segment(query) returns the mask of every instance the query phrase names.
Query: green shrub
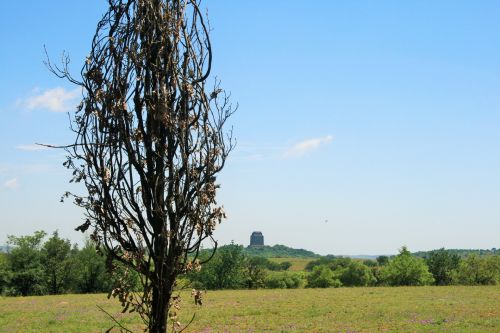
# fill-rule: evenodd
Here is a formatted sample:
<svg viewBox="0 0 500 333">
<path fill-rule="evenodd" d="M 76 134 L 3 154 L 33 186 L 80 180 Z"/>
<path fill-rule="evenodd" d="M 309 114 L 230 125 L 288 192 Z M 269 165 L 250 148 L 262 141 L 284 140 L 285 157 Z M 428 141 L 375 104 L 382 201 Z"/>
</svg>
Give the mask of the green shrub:
<svg viewBox="0 0 500 333">
<path fill-rule="evenodd" d="M 204 264 L 199 272 L 191 272 L 188 277 L 198 289 L 238 289 L 245 288 L 248 281 L 246 279 L 246 266 L 245 268 L 246 258 L 243 252 L 243 247 L 235 244 L 230 244 L 219 248 L 211 260 Z M 201 257 L 202 261 L 207 258 Z"/>
<path fill-rule="evenodd" d="M 455 253 L 453 253 L 442 248 L 442 249 L 432 251 L 428 252 L 428 253 L 425 259 L 427 265 L 434 278 L 436 285 L 448 285 L 452 283 L 452 274 L 459 267 L 460 257 Z"/>
<path fill-rule="evenodd" d="M 347 267 L 341 270 L 340 275 L 340 280 L 344 286 L 366 286 L 374 284 L 376 280 L 370 268 L 364 264 L 358 261 L 351 261 Z"/>
<path fill-rule="evenodd" d="M 454 284 L 470 285 L 495 285 L 500 283 L 500 255 L 492 255 L 481 257 L 475 254 L 470 254 L 463 260 L 461 260 L 457 269 L 453 274 L 452 280 Z"/>
<path fill-rule="evenodd" d="M 303 273 L 299 272 L 292 272 L 281 271 L 277 272 L 269 272 L 265 279 L 264 283 L 266 288 L 273 289 L 291 289 L 300 288 L 304 286 L 306 282 L 305 278 Z"/>
<path fill-rule="evenodd" d="M 311 272 L 307 278 L 307 287 L 312 288 L 321 288 L 336 287 L 340 287 L 342 284 L 338 277 L 334 273 L 328 266 L 324 265 L 320 265 L 314 267 Z"/>
<path fill-rule="evenodd" d="M 353 259 L 351 259 L 347 257 L 338 257 L 332 256 L 328 256 L 322 257 L 316 260 L 311 261 L 306 265 L 305 269 L 308 271 L 312 271 L 314 267 L 319 266 L 327 266 L 333 271 L 343 268 L 346 268 L 352 260 Z"/>
<path fill-rule="evenodd" d="M 412 256 L 405 246 L 403 247 L 398 255 L 389 260 L 388 264 L 383 269 L 382 274 L 382 278 L 385 283 L 392 286 L 415 286 L 432 284 L 434 281 L 433 277 L 423 259 Z"/>
</svg>

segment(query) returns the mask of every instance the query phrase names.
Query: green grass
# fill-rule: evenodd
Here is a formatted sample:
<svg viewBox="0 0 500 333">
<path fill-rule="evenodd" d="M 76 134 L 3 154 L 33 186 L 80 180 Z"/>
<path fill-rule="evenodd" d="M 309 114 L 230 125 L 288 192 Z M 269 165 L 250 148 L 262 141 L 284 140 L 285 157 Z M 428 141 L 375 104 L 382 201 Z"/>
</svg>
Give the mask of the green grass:
<svg viewBox="0 0 500 333">
<path fill-rule="evenodd" d="M 287 270 L 292 271 L 304 271 L 307 264 L 311 261 L 316 260 L 316 258 L 267 258 L 271 261 L 274 262 L 279 263 L 287 261 L 291 263 L 293 265 Z"/>
<path fill-rule="evenodd" d="M 193 323 L 185 332 L 366 332 L 500 332 L 500 286 L 470 287 L 401 287 L 277 290 L 214 291 L 206 293 L 203 307 L 196 309 L 188 293 L 184 294 L 181 322 L 186 324 L 195 310 L 196 317 Z M 110 319 L 95 306 L 99 305 L 114 315 L 127 327 L 135 331 L 141 328 L 139 319 L 133 315 L 122 315 L 117 302 L 102 295 L 70 295 L 35 297 L 0 298 L 0 332 L 101 332 L 111 326 Z"/>
</svg>

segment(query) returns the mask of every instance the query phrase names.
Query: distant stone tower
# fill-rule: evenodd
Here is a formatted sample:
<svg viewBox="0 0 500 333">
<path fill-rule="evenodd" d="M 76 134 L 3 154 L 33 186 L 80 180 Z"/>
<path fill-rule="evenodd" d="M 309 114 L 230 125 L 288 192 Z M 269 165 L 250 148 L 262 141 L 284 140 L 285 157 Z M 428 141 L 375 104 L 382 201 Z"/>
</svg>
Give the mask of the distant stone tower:
<svg viewBox="0 0 500 333">
<path fill-rule="evenodd" d="M 250 246 L 264 246 L 264 237 L 262 233 L 263 232 L 256 231 L 254 232 L 253 232 L 250 238 Z"/>
</svg>

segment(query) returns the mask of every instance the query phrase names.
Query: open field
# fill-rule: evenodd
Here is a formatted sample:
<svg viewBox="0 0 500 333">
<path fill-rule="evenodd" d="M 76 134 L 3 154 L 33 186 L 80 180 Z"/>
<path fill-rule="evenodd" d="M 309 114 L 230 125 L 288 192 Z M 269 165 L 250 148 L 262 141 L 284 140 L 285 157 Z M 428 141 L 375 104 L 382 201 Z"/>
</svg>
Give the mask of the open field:
<svg viewBox="0 0 500 333">
<path fill-rule="evenodd" d="M 192 325 L 183 332 L 390 332 L 500 332 L 500 286 L 470 287 L 455 287 L 400 287 L 278 290 L 215 291 L 206 293 L 203 307 L 196 309 L 196 317 Z M 110 319 L 95 306 L 100 306 L 116 316 L 125 326 L 137 332 L 141 326 L 136 315 L 120 315 L 117 300 L 107 300 L 105 295 L 69 295 L 34 297 L 0 298 L 0 332 L 101 332 L 111 326 Z M 183 315 L 180 319 L 182 323 L 188 322 L 194 307 L 187 291 L 183 303 Z"/>
</svg>

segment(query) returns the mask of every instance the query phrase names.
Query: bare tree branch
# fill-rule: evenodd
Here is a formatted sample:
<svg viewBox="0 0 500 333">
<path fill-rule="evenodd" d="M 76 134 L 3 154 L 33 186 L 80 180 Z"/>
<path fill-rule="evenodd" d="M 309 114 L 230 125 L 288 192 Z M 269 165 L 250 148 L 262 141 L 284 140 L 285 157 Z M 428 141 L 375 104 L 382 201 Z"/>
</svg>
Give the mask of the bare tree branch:
<svg viewBox="0 0 500 333">
<path fill-rule="evenodd" d="M 92 239 L 107 256 L 110 270 L 119 264 L 140 274 L 142 289 L 140 297 L 126 285 L 117 286 L 111 294 L 120 300 L 124 309 L 139 313 L 150 332 L 166 332 L 168 313 L 177 276 L 193 267 L 192 262 L 197 259 L 200 246 L 205 240 L 214 242 L 213 233 L 216 227 L 225 217 L 224 209 L 216 203 L 217 177 L 234 145 L 232 130 L 226 131 L 226 122 L 235 109 L 218 81 L 209 89 L 207 83 L 212 67 L 212 50 L 206 18 L 201 13 L 199 0 L 108 0 L 109 9 L 97 26 L 90 52 L 81 71 L 82 81 L 74 79 L 69 72 L 69 57 L 63 53 L 61 66 L 54 65 L 47 56 L 46 66 L 56 75 L 82 87 L 82 101 L 72 116 L 72 129 L 76 137 L 74 144 L 60 145 L 38 144 L 45 147 L 65 149 L 68 154 L 65 166 L 73 172 L 72 182 L 82 182 L 87 193 L 80 195 L 67 192 L 63 197 L 72 197 L 76 205 L 85 209 L 85 222 L 76 229 L 83 232 L 90 230 Z"/>
</svg>

